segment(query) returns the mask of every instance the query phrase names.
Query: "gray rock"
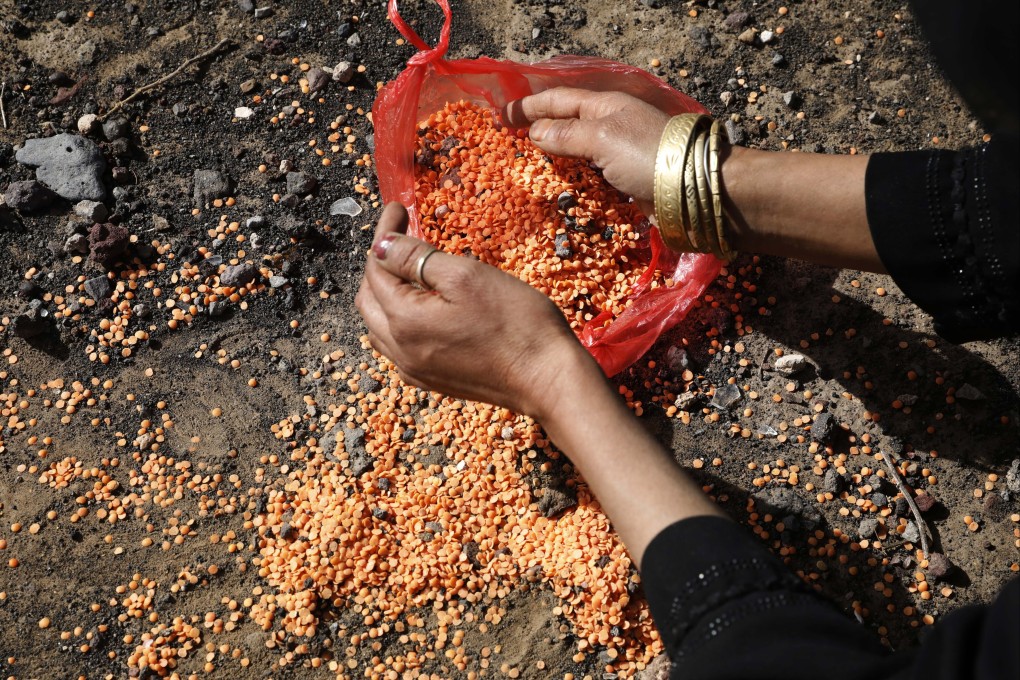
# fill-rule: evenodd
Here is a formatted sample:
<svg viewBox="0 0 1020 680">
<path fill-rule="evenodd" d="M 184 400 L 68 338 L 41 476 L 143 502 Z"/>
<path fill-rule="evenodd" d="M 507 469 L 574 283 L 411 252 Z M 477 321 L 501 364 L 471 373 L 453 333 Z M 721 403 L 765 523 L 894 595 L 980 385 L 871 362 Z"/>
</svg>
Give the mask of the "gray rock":
<svg viewBox="0 0 1020 680">
<path fill-rule="evenodd" d="M 67 239 L 64 244 L 64 249 L 66 253 L 85 255 L 89 253 L 90 249 L 88 237 L 80 233 L 72 233 Z"/>
<path fill-rule="evenodd" d="M 875 536 L 879 527 L 879 523 L 877 519 L 869 517 L 865 517 L 861 522 L 858 530 L 861 538 L 867 539 Z"/>
<path fill-rule="evenodd" d="M 735 97 L 734 93 L 728 90 L 725 90 L 720 93 L 720 100 L 724 107 L 729 107 L 732 103 Z M 727 123 L 731 123 L 732 121 L 727 120 Z"/>
<path fill-rule="evenodd" d="M 799 106 L 801 100 L 799 95 L 795 92 L 791 90 L 783 93 L 782 97 L 785 105 L 790 108 L 795 108 Z"/>
<path fill-rule="evenodd" d="M 679 409 L 685 411 L 690 411 L 704 403 L 705 399 L 705 395 L 699 392 L 694 392 L 688 391 L 680 394 L 675 401 L 675 406 Z"/>
<path fill-rule="evenodd" d="M 821 485 L 822 491 L 837 495 L 843 491 L 845 487 L 845 480 L 833 467 L 829 467 L 825 471 Z"/>
<path fill-rule="evenodd" d="M 287 187 L 287 193 L 303 197 L 308 195 L 314 192 L 318 185 L 318 181 L 312 176 L 304 172 L 289 172 L 286 177 Z"/>
<path fill-rule="evenodd" d="M 151 318 L 151 309 L 147 304 L 143 303 L 138 303 L 132 307 L 132 312 L 136 318 L 145 320 Z"/>
<path fill-rule="evenodd" d="M 357 47 L 361 45 L 361 39 L 358 33 L 353 33 L 346 41 L 348 46 L 353 47 Z"/>
<path fill-rule="evenodd" d="M 354 199 L 350 197 L 345 197 L 334 202 L 330 208 L 330 214 L 334 216 L 344 216 L 355 217 L 361 214 L 363 210 L 359 203 Z"/>
<path fill-rule="evenodd" d="M 104 136 L 107 140 L 112 141 L 117 139 L 130 137 L 130 124 L 128 120 L 124 118 L 118 117 L 106 121 L 102 124 L 102 128 Z"/>
<path fill-rule="evenodd" d="M 717 387 L 711 405 L 719 409 L 728 410 L 738 405 L 742 399 L 742 394 L 740 388 L 732 384 L 727 383 Z"/>
<path fill-rule="evenodd" d="M 566 234 L 557 234 L 554 239 L 555 251 L 555 255 L 562 259 L 573 257 L 573 250 L 570 243 L 569 236 Z"/>
<path fill-rule="evenodd" d="M 982 400 L 986 398 L 984 394 L 979 389 L 968 383 L 964 383 L 961 387 L 956 390 L 955 395 L 958 399 L 962 399 L 970 401 L 975 401 Z"/>
<path fill-rule="evenodd" d="M 261 19 L 270 17 L 273 15 L 273 11 L 272 7 L 266 6 L 268 7 L 256 8 L 254 11 L 254 15 L 255 19 Z"/>
<path fill-rule="evenodd" d="M 872 503 L 881 508 L 886 507 L 889 503 L 889 498 L 883 493 L 878 492 L 871 494 L 870 499 Z"/>
<path fill-rule="evenodd" d="M 869 113 L 867 120 L 869 124 L 880 126 L 886 125 L 887 121 L 885 117 L 878 111 L 873 111 Z"/>
<path fill-rule="evenodd" d="M 243 13 L 248 14 L 253 14 L 255 10 L 254 4 L 252 0 L 236 0 L 236 5 L 239 10 Z"/>
<path fill-rule="evenodd" d="M 577 197 L 571 192 L 565 191 L 557 196 L 557 205 L 560 210 L 566 211 L 577 205 Z"/>
<path fill-rule="evenodd" d="M 85 291 L 93 300 L 98 301 L 108 298 L 113 289 L 110 280 L 105 276 L 98 276 L 93 278 L 86 280 L 84 284 Z"/>
<path fill-rule="evenodd" d="M 331 80 L 331 75 L 326 73 L 324 70 L 318 67 L 313 67 L 307 72 L 306 76 L 308 83 L 310 94 L 315 94 L 325 89 L 329 84 Z"/>
<path fill-rule="evenodd" d="M 194 175 L 194 183 L 193 196 L 195 207 L 201 209 L 216 199 L 230 195 L 235 187 L 231 178 L 215 170 L 195 170 Z"/>
<path fill-rule="evenodd" d="M 908 522 L 904 531 L 901 535 L 904 541 L 912 543 L 919 543 L 921 536 L 920 530 L 915 522 L 911 520 Z"/>
<path fill-rule="evenodd" d="M 789 487 L 774 487 L 753 495 L 758 511 L 772 514 L 781 519 L 789 526 L 785 516 L 793 516 L 802 521 L 806 529 L 813 530 L 822 523 L 823 519 L 817 507 L 803 498 L 799 494 Z"/>
<path fill-rule="evenodd" d="M 786 58 L 781 53 L 776 53 L 772 58 L 772 62 L 771 62 L 773 66 L 781 67 L 786 65 Z"/>
<path fill-rule="evenodd" d="M 245 225 L 246 229 L 250 230 L 264 228 L 268 223 L 265 217 L 260 215 L 256 215 L 246 220 Z"/>
<path fill-rule="evenodd" d="M 81 201 L 74 206 L 74 212 L 78 215 L 86 220 L 94 223 L 99 222 L 105 222 L 109 215 L 109 211 L 103 203 L 96 201 Z"/>
<path fill-rule="evenodd" d="M 252 263 L 246 262 L 237 265 L 229 266 L 219 275 L 219 281 L 222 286 L 239 287 L 247 284 L 255 280 L 259 275 L 258 268 Z"/>
<path fill-rule="evenodd" d="M 425 529 L 430 532 L 436 535 L 442 534 L 446 530 L 441 523 L 434 521 L 430 521 L 425 524 Z"/>
<path fill-rule="evenodd" d="M 1020 493 L 1020 459 L 1014 459 L 1011 464 L 1009 469 L 1006 474 L 1005 483 L 1008 490 L 1013 493 Z"/>
<path fill-rule="evenodd" d="M 784 354 L 784 356 L 777 358 L 774 365 L 776 371 L 786 375 L 792 375 L 804 369 L 808 364 L 806 357 L 800 354 Z"/>
<path fill-rule="evenodd" d="M 765 44 L 771 43 L 775 36 L 774 32 L 770 30 L 764 30 L 760 33 L 759 37 L 762 43 Z"/>
<path fill-rule="evenodd" d="M 270 277 L 269 282 L 270 287 L 276 289 L 281 288 L 289 283 L 289 280 L 283 276 L 275 275 Z"/>
<path fill-rule="evenodd" d="M 4 192 L 4 200 L 9 207 L 22 213 L 28 214 L 42 211 L 51 207 L 58 197 L 44 185 L 34 180 L 11 183 Z"/>
<path fill-rule="evenodd" d="M 210 303 L 208 310 L 209 317 L 217 318 L 223 316 L 226 312 L 229 306 L 229 303 L 223 300 L 218 300 Z"/>
<path fill-rule="evenodd" d="M 333 79 L 342 84 L 349 84 L 356 74 L 356 69 L 350 61 L 341 61 L 333 68 Z"/>
<path fill-rule="evenodd" d="M 16 159 L 22 164 L 36 168 L 37 180 L 65 199 L 74 202 L 85 200 L 101 201 L 106 198 L 106 190 L 102 182 L 102 176 L 106 168 L 106 162 L 99 147 L 92 141 L 77 135 L 64 133 L 48 138 L 27 140 L 23 148 L 17 152 Z"/>
<path fill-rule="evenodd" d="M 344 429 L 344 448 L 347 454 L 350 474 L 355 477 L 359 477 L 373 468 L 374 464 L 374 458 L 365 450 L 365 432 L 360 428 Z"/>
<path fill-rule="evenodd" d="M 743 128 L 730 118 L 727 118 L 724 124 L 728 136 L 731 142 L 735 145 L 743 145 L 746 143 L 747 139 L 746 133 Z"/>
</svg>

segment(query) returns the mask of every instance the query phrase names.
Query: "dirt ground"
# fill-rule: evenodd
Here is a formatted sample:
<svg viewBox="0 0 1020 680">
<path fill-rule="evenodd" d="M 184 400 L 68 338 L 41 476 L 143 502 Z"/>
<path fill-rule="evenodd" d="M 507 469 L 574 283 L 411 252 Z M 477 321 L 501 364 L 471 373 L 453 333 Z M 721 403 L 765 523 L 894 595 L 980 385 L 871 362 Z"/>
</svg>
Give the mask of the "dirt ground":
<svg viewBox="0 0 1020 680">
<path fill-rule="evenodd" d="M 35 176 L 13 153 L 27 139 L 77 129 L 82 115 L 99 113 L 225 39 L 230 44 L 124 107 L 128 137 L 110 140 L 92 131 L 106 158 L 109 218 L 136 237 L 128 250 L 138 301 L 150 305 L 151 319 L 136 318 L 108 349 L 98 342 L 113 311 L 88 299 L 81 285 L 108 271 L 86 255 L 65 252 L 68 235 L 88 228 L 67 203 L 42 214 L 18 215 L 0 205 L 0 381 L 0 675 L 13 678 L 156 676 L 129 665 L 175 617 L 194 622 L 194 650 L 175 659 L 177 674 L 217 677 L 385 677 L 386 658 L 418 651 L 434 677 L 610 678 L 641 668 L 614 668 L 605 646 L 583 648 L 560 599 L 543 579 L 517 578 L 496 596 L 464 604 L 462 670 L 449 661 L 434 604 L 419 609 L 421 638 L 367 636 L 361 600 L 327 611 L 308 638 L 283 633 L 279 622 L 260 626 L 253 606 L 274 590 L 255 565 L 268 495 L 289 485 L 287 423 L 307 423 L 330 397 L 330 373 L 371 373 L 353 300 L 378 207 L 375 176 L 363 160 L 372 150 L 370 111 L 378 83 L 393 79 L 414 49 L 401 43 L 380 2 L 303 0 L 257 2 L 258 18 L 235 0 L 0 1 L 0 76 L 5 124 L 0 131 L 0 189 Z M 745 255 L 723 273 L 694 312 L 618 381 L 642 404 L 643 420 L 728 511 L 751 527 L 804 578 L 896 649 L 914 646 L 929 626 L 960 606 L 989 601 L 1018 570 L 1018 477 L 1006 474 L 1018 454 L 1019 345 L 1014 338 L 955 346 L 934 335 L 931 322 L 884 276 Z M 816 2 L 575 2 L 455 2 L 451 56 L 536 60 L 562 53 L 597 55 L 647 68 L 721 116 L 733 116 L 747 146 L 829 153 L 863 153 L 979 144 L 984 132 L 943 79 L 906 6 L 882 0 Z M 263 287 L 218 317 L 200 311 L 169 327 L 182 309 L 180 267 L 199 247 L 225 257 L 243 247 L 284 284 Z M 913 519 L 888 481 L 876 480 L 878 450 L 890 452 L 913 489 L 927 492 L 924 515 L 933 549 L 956 567 L 937 581 L 906 527 Z M 701 401 L 668 414 L 662 386 L 684 382 L 703 395 L 732 380 L 742 389 L 738 407 L 718 410 Z M 195 209 L 194 171 L 217 170 L 234 181 L 227 203 Z M 60 319 L 39 336 L 17 337 L 14 321 L 36 296 Z M 313 97 L 301 92 L 301 78 L 345 60 L 357 70 L 349 84 L 332 81 Z M 405 4 L 404 13 L 429 41 L 437 35 L 440 16 L 434 5 Z M 281 160 L 319 180 L 312 197 L 288 196 Z M 878 536 L 860 536 L 876 493 L 890 501 Z M 805 355 L 807 367 L 792 376 L 776 370 L 777 350 Z M 353 196 L 365 210 L 354 218 L 329 214 L 333 202 Z M 821 444 L 813 440 L 823 415 L 833 429 Z M 174 289 L 178 307 L 163 304 Z"/>
</svg>

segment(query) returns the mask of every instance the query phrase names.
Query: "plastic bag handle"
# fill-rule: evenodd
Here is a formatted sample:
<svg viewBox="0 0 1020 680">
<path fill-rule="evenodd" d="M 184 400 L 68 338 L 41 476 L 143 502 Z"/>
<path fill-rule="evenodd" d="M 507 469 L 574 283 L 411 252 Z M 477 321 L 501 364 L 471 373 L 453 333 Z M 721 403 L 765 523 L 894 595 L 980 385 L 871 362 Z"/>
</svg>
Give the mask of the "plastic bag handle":
<svg viewBox="0 0 1020 680">
<path fill-rule="evenodd" d="M 388 0 L 387 16 L 397 29 L 419 52 L 408 60 L 408 65 L 416 65 L 429 63 L 443 59 L 448 49 L 452 19 L 452 12 L 448 0 L 435 0 L 443 12 L 445 18 L 438 43 L 435 47 L 430 47 L 402 18 L 399 13 L 397 0 Z"/>
</svg>

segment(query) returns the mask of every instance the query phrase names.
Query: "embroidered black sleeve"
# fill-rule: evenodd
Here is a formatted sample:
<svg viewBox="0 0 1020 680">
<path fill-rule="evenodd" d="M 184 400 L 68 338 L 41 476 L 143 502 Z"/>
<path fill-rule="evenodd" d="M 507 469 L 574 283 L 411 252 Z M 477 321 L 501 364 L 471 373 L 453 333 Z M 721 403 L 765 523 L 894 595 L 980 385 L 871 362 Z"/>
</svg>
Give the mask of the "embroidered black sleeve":
<svg viewBox="0 0 1020 680">
<path fill-rule="evenodd" d="M 1008 157 L 1009 145 L 993 143 L 958 152 L 936 150 L 874 155 L 870 160 L 866 177 L 867 212 L 873 240 L 884 265 L 905 294 L 934 318 L 936 332 L 952 341 L 959 342 L 1011 334 L 1020 331 L 1020 226 L 1017 215 L 1016 159 Z"/>
</svg>

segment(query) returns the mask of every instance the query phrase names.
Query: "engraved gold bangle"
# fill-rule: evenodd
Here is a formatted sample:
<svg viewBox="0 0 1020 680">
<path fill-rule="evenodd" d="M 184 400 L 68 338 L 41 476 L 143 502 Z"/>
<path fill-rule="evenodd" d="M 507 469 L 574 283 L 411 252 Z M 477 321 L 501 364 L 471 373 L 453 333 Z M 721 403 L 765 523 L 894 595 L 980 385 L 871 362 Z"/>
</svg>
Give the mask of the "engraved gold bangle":
<svg viewBox="0 0 1020 680">
<path fill-rule="evenodd" d="M 714 221 L 722 259 L 729 262 L 737 255 L 730 247 L 725 235 L 726 221 L 722 197 L 721 162 L 721 150 L 723 138 L 728 142 L 728 134 L 724 126 L 717 119 L 712 125 L 709 140 L 709 171 Z"/>
<path fill-rule="evenodd" d="M 698 232 L 701 245 L 700 252 L 710 252 L 717 257 L 723 257 L 718 241 L 712 206 L 712 198 L 709 186 L 708 173 L 705 150 L 710 136 L 710 126 L 706 124 L 699 127 L 693 148 L 693 154 L 696 184 L 696 194 L 700 228 Z"/>
<path fill-rule="evenodd" d="M 663 240 L 670 249 L 679 252 L 691 250 L 684 219 L 684 165 L 686 161 L 692 133 L 696 124 L 703 116 L 699 114 L 682 114 L 669 120 L 661 136 L 657 154 L 654 183 L 654 204 L 657 223 Z"/>
</svg>

